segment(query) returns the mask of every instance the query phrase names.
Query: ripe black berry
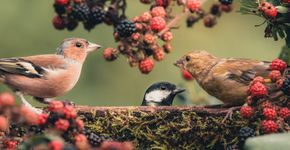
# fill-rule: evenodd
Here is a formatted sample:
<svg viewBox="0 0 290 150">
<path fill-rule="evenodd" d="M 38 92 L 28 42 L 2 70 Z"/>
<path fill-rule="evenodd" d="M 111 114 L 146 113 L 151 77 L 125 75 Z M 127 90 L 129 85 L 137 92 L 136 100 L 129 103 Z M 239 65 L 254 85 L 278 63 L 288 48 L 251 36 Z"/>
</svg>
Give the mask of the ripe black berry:
<svg viewBox="0 0 290 150">
<path fill-rule="evenodd" d="M 66 26 L 67 30 L 70 31 L 74 30 L 78 25 L 78 22 L 74 20 L 68 20 L 68 22 Z"/>
<path fill-rule="evenodd" d="M 212 5 L 212 6 L 210 11 L 212 15 L 220 16 L 221 14 L 220 5 L 219 4 L 216 4 Z"/>
<path fill-rule="evenodd" d="M 232 4 L 233 0 L 219 0 L 220 3 L 224 5 L 228 5 Z"/>
<path fill-rule="evenodd" d="M 194 24 L 195 23 L 198 21 L 198 18 L 194 16 L 189 16 L 186 21 L 187 25 L 187 27 L 192 27 Z"/>
<path fill-rule="evenodd" d="M 290 94 L 290 77 L 287 77 L 284 81 L 281 89 L 283 92 L 285 94 L 289 96 Z"/>
<path fill-rule="evenodd" d="M 85 4 L 81 5 L 76 4 L 76 5 L 73 6 L 72 11 L 70 15 L 72 18 L 80 21 L 87 21 L 89 19 L 90 11 L 89 7 L 86 5 Z"/>
<path fill-rule="evenodd" d="M 65 6 L 61 6 L 61 5 L 54 4 L 53 6 L 55 11 L 58 15 L 61 15 L 65 13 L 66 11 Z"/>
<path fill-rule="evenodd" d="M 102 23 L 105 17 L 106 12 L 101 8 L 99 7 L 94 7 L 96 8 L 92 8 L 91 11 L 89 19 L 91 23 L 96 24 L 94 25 Z"/>
<path fill-rule="evenodd" d="M 115 30 L 116 30 L 116 31 L 120 37 L 128 37 L 132 35 L 136 30 L 135 24 L 132 21 L 128 20 L 122 20 L 117 26 Z"/>
<path fill-rule="evenodd" d="M 241 141 L 245 141 L 246 139 L 250 137 L 254 137 L 255 136 L 255 132 L 254 129 L 253 129 L 249 127 L 244 127 L 240 129 L 239 132 L 239 137 Z"/>
<path fill-rule="evenodd" d="M 25 131 L 23 127 L 19 126 L 15 125 L 17 124 L 12 124 L 9 129 L 10 129 L 10 134 L 13 136 L 19 137 L 23 137 L 25 133 Z"/>
<path fill-rule="evenodd" d="M 42 134 L 44 130 L 44 129 L 38 126 L 34 125 L 33 125 L 29 127 L 28 130 L 28 131 L 33 133 L 36 134 Z"/>
<path fill-rule="evenodd" d="M 93 147 L 97 147 L 100 146 L 103 141 L 107 141 L 107 140 L 111 141 L 112 139 L 106 136 L 100 136 L 88 129 L 85 129 L 84 132 L 84 134 L 87 138 L 89 142 Z"/>
</svg>

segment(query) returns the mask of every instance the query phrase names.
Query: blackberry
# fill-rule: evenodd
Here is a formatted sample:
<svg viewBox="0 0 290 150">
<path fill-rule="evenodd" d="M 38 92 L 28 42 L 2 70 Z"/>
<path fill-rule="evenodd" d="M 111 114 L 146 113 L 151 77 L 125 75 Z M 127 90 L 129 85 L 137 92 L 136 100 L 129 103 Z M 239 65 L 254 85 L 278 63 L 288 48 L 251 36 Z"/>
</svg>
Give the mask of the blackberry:
<svg viewBox="0 0 290 150">
<path fill-rule="evenodd" d="M 94 147 L 98 147 L 100 146 L 102 142 L 110 140 L 109 141 L 113 140 L 112 139 L 106 136 L 100 136 L 88 129 L 85 129 L 84 132 L 84 134 L 87 138 L 90 144 Z"/>
<path fill-rule="evenodd" d="M 44 129 L 38 126 L 34 125 L 33 125 L 29 127 L 28 130 L 28 131 L 33 133 L 36 134 L 42 134 L 44 130 Z"/>
<path fill-rule="evenodd" d="M 212 15 L 220 16 L 221 14 L 220 5 L 218 4 L 213 4 L 210 11 Z"/>
<path fill-rule="evenodd" d="M 105 17 L 106 13 L 101 7 L 94 7 L 96 8 L 92 8 L 91 10 L 89 19 L 91 23 L 96 24 L 94 25 L 102 23 Z"/>
<path fill-rule="evenodd" d="M 90 21 L 85 22 L 83 24 L 84 28 L 88 31 L 92 30 L 95 26 L 95 24 Z"/>
<path fill-rule="evenodd" d="M 226 148 L 226 150 L 239 150 L 239 146 L 234 144 L 235 145 L 228 145 Z"/>
<path fill-rule="evenodd" d="M 71 18 L 81 21 L 87 21 L 89 19 L 90 13 L 90 9 L 87 5 L 83 4 L 81 5 L 77 4 L 73 6 L 71 14 L 70 13 Z"/>
<path fill-rule="evenodd" d="M 244 127 L 240 129 L 239 132 L 239 137 L 241 141 L 245 141 L 246 139 L 250 137 L 254 137 L 255 136 L 255 132 L 254 129 L 253 129 L 249 127 Z"/>
<path fill-rule="evenodd" d="M 223 5 L 229 5 L 233 3 L 233 0 L 219 0 L 219 2 Z"/>
<path fill-rule="evenodd" d="M 198 18 L 194 16 L 189 16 L 186 21 L 187 25 L 187 27 L 192 27 L 198 20 Z"/>
<path fill-rule="evenodd" d="M 68 20 L 68 22 L 66 26 L 67 30 L 70 31 L 74 30 L 78 25 L 78 22 L 74 20 Z"/>
<path fill-rule="evenodd" d="M 25 131 L 23 127 L 15 125 L 16 124 L 12 124 L 9 128 L 10 130 L 10 134 L 13 136 L 19 137 L 23 137 L 25 133 Z"/>
<path fill-rule="evenodd" d="M 54 124 L 58 119 L 63 117 L 64 116 L 54 112 L 51 112 L 48 118 L 48 122 L 52 124 Z"/>
<path fill-rule="evenodd" d="M 65 6 L 61 6 L 61 5 L 54 4 L 53 6 L 55 11 L 58 15 L 61 15 L 65 13 L 66 11 L 66 10 Z"/>
<path fill-rule="evenodd" d="M 290 77 L 288 77 L 284 80 L 281 90 L 282 90 L 284 94 L 289 96 L 290 94 Z"/>
<path fill-rule="evenodd" d="M 136 30 L 135 24 L 132 21 L 128 20 L 122 20 L 117 26 L 115 30 L 119 35 L 121 37 L 128 37 L 132 35 Z"/>
</svg>

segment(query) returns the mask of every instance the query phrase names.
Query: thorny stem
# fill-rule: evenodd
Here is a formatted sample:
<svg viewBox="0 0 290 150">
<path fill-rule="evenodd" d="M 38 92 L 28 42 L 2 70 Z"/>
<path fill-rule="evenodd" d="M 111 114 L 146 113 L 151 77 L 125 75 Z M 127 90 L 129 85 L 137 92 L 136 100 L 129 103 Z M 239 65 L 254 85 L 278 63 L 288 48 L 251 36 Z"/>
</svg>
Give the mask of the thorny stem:
<svg viewBox="0 0 290 150">
<path fill-rule="evenodd" d="M 176 15 L 173 20 L 172 20 L 167 24 L 166 28 L 165 28 L 158 33 L 158 36 L 160 36 L 164 34 L 166 32 L 172 28 L 176 26 L 176 24 L 180 21 L 183 16 L 186 16 L 191 12 L 187 9 L 185 9 L 184 12 L 181 13 Z M 202 5 L 208 0 L 200 0 L 200 4 Z"/>
</svg>

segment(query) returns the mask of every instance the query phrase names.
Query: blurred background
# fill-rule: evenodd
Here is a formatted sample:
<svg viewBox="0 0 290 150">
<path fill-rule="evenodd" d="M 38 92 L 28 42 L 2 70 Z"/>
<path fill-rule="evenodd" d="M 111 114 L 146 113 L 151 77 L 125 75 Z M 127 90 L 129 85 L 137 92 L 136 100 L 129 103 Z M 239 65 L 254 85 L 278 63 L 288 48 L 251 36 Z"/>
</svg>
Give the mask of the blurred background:
<svg viewBox="0 0 290 150">
<path fill-rule="evenodd" d="M 108 106 L 121 106 L 140 105 L 145 91 L 149 85 L 157 81 L 168 81 L 189 88 L 188 93 L 196 103 L 203 103 L 211 98 L 197 86 L 194 81 L 189 82 L 184 80 L 181 75 L 180 70 L 172 64 L 183 55 L 191 50 L 205 50 L 219 57 L 230 57 L 249 58 L 261 60 L 271 60 L 277 57 L 284 42 L 283 40 L 275 41 L 263 37 L 264 26 L 260 27 L 254 27 L 254 25 L 262 23 L 262 19 L 255 16 L 246 15 L 242 15 L 236 12 L 239 6 L 236 2 L 234 12 L 227 14 L 223 14 L 214 28 L 205 28 L 202 22 L 195 24 L 193 28 L 186 28 L 185 18 L 179 24 L 180 28 L 173 31 L 174 35 L 174 39 L 173 43 L 174 49 L 173 53 L 167 55 L 164 61 L 156 63 L 153 71 L 148 75 L 144 75 L 139 72 L 138 68 L 130 68 L 125 58 L 121 56 L 115 62 L 107 62 L 103 59 L 102 52 L 103 49 L 89 56 L 84 66 L 80 80 L 73 90 L 62 97 L 57 98 L 74 101 L 77 104 L 87 105 Z M 81 37 L 100 44 L 104 47 L 115 47 L 116 45 L 112 36 L 113 30 L 112 26 L 100 25 L 90 32 L 86 31 L 81 25 L 72 32 L 55 30 L 51 22 L 53 16 L 56 15 L 52 6 L 54 1 L 52 0 L 7 0 L 1 2 L 0 9 L 0 33 L 1 37 L 0 44 L 0 58 L 41 54 L 54 53 L 56 48 L 64 38 L 73 37 Z M 127 0 L 128 4 L 127 15 L 131 18 L 149 9 L 149 6 L 140 3 L 139 0 Z M 0 85 L 0 91 L 10 90 L 3 85 Z M 183 103 L 176 101 L 175 105 L 182 105 Z M 204 6 L 209 8 L 209 4 Z M 212 0 L 208 2 L 212 4 Z"/>
</svg>

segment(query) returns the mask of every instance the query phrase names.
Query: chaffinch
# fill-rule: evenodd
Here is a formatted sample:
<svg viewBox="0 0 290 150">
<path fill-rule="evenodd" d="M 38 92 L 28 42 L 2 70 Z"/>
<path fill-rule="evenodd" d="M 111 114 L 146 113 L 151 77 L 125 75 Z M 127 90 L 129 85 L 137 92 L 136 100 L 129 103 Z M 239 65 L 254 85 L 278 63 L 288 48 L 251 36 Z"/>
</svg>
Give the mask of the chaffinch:
<svg viewBox="0 0 290 150">
<path fill-rule="evenodd" d="M 33 107 L 25 100 L 23 95 L 29 95 L 34 97 L 38 100 L 44 103 L 48 103 L 51 97 L 52 98 L 63 95 L 74 87 L 80 77 L 82 66 L 89 52 L 94 51 L 102 47 L 98 45 L 87 41 L 87 40 L 79 38 L 68 38 L 63 41 L 57 49 L 56 54 L 39 55 L 33 56 L 24 57 L 6 58 L 0 59 L 0 81 L 5 84 L 9 86 L 21 99 L 24 105 L 28 106 L 36 112 L 41 114 L 41 110 L 37 109 Z"/>
<path fill-rule="evenodd" d="M 146 91 L 141 106 L 171 106 L 176 95 L 185 91 L 185 89 L 177 87 L 177 86 L 171 83 L 167 82 L 159 82 L 152 84 Z"/>
<path fill-rule="evenodd" d="M 245 103 L 249 86 L 252 80 L 257 76 L 267 77 L 267 76 L 270 71 L 269 62 L 260 61 L 247 59 L 241 59 L 227 58 L 229 59 L 222 58 L 218 58 L 212 55 L 205 51 L 194 51 L 196 52 L 191 52 L 184 56 L 179 60 L 177 61 L 175 65 L 183 69 L 188 70 L 202 88 L 209 94 L 219 99 L 224 102 L 228 106 L 239 106 Z"/>
</svg>

